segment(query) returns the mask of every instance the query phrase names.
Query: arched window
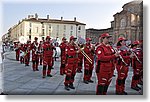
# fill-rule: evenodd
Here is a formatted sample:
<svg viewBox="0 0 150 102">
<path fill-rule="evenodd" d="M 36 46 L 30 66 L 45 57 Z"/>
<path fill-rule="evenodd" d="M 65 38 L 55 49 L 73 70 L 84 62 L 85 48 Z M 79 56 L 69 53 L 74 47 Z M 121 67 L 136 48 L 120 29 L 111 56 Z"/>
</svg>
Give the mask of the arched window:
<svg viewBox="0 0 150 102">
<path fill-rule="evenodd" d="M 126 22 L 124 18 L 122 19 L 121 19 L 120 23 L 120 27 L 123 28 L 126 26 Z"/>
</svg>

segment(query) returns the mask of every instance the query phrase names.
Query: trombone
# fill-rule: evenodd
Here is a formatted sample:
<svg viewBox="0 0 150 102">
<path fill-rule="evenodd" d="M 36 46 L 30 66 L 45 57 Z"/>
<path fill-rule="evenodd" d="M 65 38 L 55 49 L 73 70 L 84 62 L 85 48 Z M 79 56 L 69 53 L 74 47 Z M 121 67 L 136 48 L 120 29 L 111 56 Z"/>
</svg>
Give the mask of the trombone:
<svg viewBox="0 0 150 102">
<path fill-rule="evenodd" d="M 75 43 L 76 46 L 81 50 L 81 54 L 90 62 L 91 65 L 92 63 L 92 59 L 85 53 L 84 48 L 85 47 L 81 48 Z"/>
</svg>

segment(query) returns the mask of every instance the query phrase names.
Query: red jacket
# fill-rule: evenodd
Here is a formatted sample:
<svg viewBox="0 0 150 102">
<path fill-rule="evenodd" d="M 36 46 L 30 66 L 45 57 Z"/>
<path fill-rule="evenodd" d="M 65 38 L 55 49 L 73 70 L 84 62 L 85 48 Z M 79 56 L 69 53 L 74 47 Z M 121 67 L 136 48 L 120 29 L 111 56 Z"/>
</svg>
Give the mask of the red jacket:
<svg viewBox="0 0 150 102">
<path fill-rule="evenodd" d="M 133 60 L 132 60 L 132 66 L 134 70 L 135 68 L 142 68 L 143 67 L 143 52 L 142 49 L 139 48 L 137 48 L 133 50 L 136 55 L 140 61 L 140 62 L 137 59 L 134 55 Z M 140 62 L 142 62 L 140 63 Z"/>
<path fill-rule="evenodd" d="M 59 46 L 61 50 L 61 56 L 65 56 L 65 50 L 67 45 L 65 44 L 67 43 L 62 42 Z"/>
<path fill-rule="evenodd" d="M 43 50 L 43 54 L 44 58 L 47 57 L 52 57 L 53 55 L 53 50 L 55 47 L 49 42 L 44 42 L 43 47 L 42 45 Z"/>
<path fill-rule="evenodd" d="M 120 54 L 124 60 L 127 65 L 128 63 L 128 67 L 131 61 L 130 56 L 131 53 L 130 53 L 128 48 L 125 46 L 121 46 L 123 47 L 118 47 L 118 51 L 120 51 Z M 120 57 L 117 62 L 118 65 L 126 65 L 121 61 Z"/>
<path fill-rule="evenodd" d="M 113 61 L 116 57 L 114 54 L 114 53 L 111 46 L 104 45 L 102 42 L 101 44 L 99 44 L 96 50 L 97 62 L 97 67 L 96 71 L 99 72 L 99 70 L 101 70 L 101 72 L 108 71 L 113 71 L 111 70 L 115 68 L 113 68 L 114 66 Z M 101 68 L 99 69 L 97 68 Z"/>
<path fill-rule="evenodd" d="M 65 55 L 67 56 L 67 63 L 76 63 L 77 59 L 77 54 L 75 46 L 74 46 L 70 44 L 69 43 L 67 47 L 66 45 Z"/>
</svg>

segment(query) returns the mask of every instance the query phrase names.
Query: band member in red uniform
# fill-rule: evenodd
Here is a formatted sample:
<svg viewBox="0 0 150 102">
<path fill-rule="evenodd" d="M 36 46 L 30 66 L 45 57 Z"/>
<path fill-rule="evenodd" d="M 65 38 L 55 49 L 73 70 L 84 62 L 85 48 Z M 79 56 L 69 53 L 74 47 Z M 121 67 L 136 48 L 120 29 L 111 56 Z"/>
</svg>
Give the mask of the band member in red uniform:
<svg viewBox="0 0 150 102">
<path fill-rule="evenodd" d="M 38 38 L 36 37 L 33 39 L 36 40 L 32 43 L 31 47 L 32 51 L 32 65 L 33 71 L 39 71 L 38 67 L 39 61 L 39 45 L 37 41 L 38 41 Z"/>
<path fill-rule="evenodd" d="M 137 57 L 134 56 L 132 60 L 133 74 L 131 85 L 131 88 L 137 91 L 141 90 L 142 89 L 138 86 L 139 80 L 140 82 L 140 77 L 141 71 L 143 67 L 143 52 L 141 48 L 139 47 L 140 43 L 139 41 L 134 41 L 132 48 L 133 48 L 133 53 L 136 54 Z"/>
<path fill-rule="evenodd" d="M 117 60 L 117 64 L 116 66 L 118 74 L 118 77 L 116 81 L 116 94 L 121 95 L 127 95 L 127 92 L 125 92 L 125 81 L 128 75 L 128 70 L 131 60 L 131 59 L 133 56 L 134 55 L 130 53 L 128 48 L 126 46 L 126 42 L 125 44 L 126 39 L 123 37 L 122 37 L 118 38 L 118 40 L 117 47 L 119 52 L 121 56 L 121 57 L 120 56 Z M 122 59 L 120 58 L 122 57 Z"/>
<path fill-rule="evenodd" d="M 16 60 L 19 61 L 20 54 L 19 43 L 20 42 L 14 42 L 14 46 L 16 54 Z"/>
<path fill-rule="evenodd" d="M 20 63 L 23 64 L 24 62 L 24 56 L 25 52 L 24 54 L 25 51 L 24 44 L 21 44 L 20 49 L 19 47 L 20 51 Z"/>
<path fill-rule="evenodd" d="M 78 54 L 78 62 L 77 71 L 78 73 L 82 73 L 82 68 L 83 60 L 83 56 L 81 52 L 79 53 Z M 83 44 L 79 44 L 77 45 L 81 48 L 83 48 L 84 45 Z"/>
<path fill-rule="evenodd" d="M 92 65 L 84 56 L 84 79 L 83 77 L 84 83 L 88 84 L 89 82 L 92 83 L 94 82 L 91 80 L 94 64 L 94 51 L 95 53 L 94 49 L 95 50 L 93 46 L 91 44 L 91 40 L 92 42 L 91 38 L 86 38 L 86 42 L 85 46 L 84 51 L 89 57 L 92 61 Z"/>
<path fill-rule="evenodd" d="M 46 76 L 46 72 L 47 72 L 47 76 L 50 77 L 52 77 L 51 73 L 52 65 L 53 51 L 54 47 L 51 43 L 50 40 L 50 36 L 47 36 L 46 38 L 46 42 L 44 42 L 42 49 L 43 47 L 43 78 L 47 77 Z M 48 65 L 48 70 L 46 70 L 47 68 Z"/>
<path fill-rule="evenodd" d="M 43 54 L 42 49 L 43 41 L 40 41 L 39 48 L 39 53 L 40 65 L 42 65 L 43 59 Z"/>
<path fill-rule="evenodd" d="M 65 89 L 69 91 L 71 89 L 69 88 L 74 89 L 76 88 L 73 86 L 74 78 L 75 77 L 77 64 L 76 65 L 77 61 L 77 54 L 81 51 L 77 50 L 76 51 L 77 45 L 75 43 L 76 38 L 73 36 L 71 36 L 70 39 L 70 41 L 67 47 L 66 48 L 65 52 L 67 57 L 66 61 L 67 61 L 65 68 L 65 74 L 66 74 L 64 83 L 65 87 Z"/>
<path fill-rule="evenodd" d="M 31 45 L 31 41 L 29 40 L 28 40 L 26 45 L 25 43 L 25 66 L 29 66 L 30 59 L 30 55 Z"/>
<path fill-rule="evenodd" d="M 64 36 L 62 39 L 62 42 L 59 46 L 61 50 L 61 62 L 60 71 L 60 75 L 64 75 L 65 73 L 65 69 L 66 59 L 65 50 L 67 45 L 66 42 L 66 38 Z"/>
<path fill-rule="evenodd" d="M 111 36 L 107 33 L 103 33 L 105 34 L 102 34 L 100 38 L 101 38 L 102 42 L 102 43 L 99 44 L 96 49 L 96 54 L 97 58 L 96 63 L 96 71 L 98 82 L 96 94 L 99 95 L 105 95 L 107 92 L 107 90 L 111 81 L 113 74 L 112 69 L 114 69 L 113 60 L 118 57 L 119 54 L 118 53 L 114 53 L 112 50 L 112 47 L 111 47 L 107 45 L 109 43 L 109 39 Z"/>
</svg>

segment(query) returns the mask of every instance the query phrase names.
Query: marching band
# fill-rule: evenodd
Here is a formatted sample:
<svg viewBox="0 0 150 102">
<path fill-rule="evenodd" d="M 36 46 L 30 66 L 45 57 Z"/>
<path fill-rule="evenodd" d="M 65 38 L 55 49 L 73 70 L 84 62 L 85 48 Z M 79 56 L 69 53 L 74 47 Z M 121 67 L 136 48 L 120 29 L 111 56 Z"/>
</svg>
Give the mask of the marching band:
<svg viewBox="0 0 150 102">
<path fill-rule="evenodd" d="M 108 88 L 112 80 L 112 78 L 114 74 L 114 70 L 118 71 L 117 72 L 116 89 L 116 94 L 119 95 L 127 95 L 127 92 L 125 92 L 125 82 L 128 75 L 128 71 L 130 66 L 132 66 L 133 70 L 132 82 L 131 83 L 131 88 L 137 91 L 141 90 L 141 87 L 138 86 L 138 84 L 143 84 L 143 56 L 142 43 L 138 41 L 134 41 L 130 48 L 126 45 L 126 41 L 127 39 L 123 37 L 119 37 L 115 48 L 112 44 L 110 44 L 109 40 L 111 37 L 108 33 L 104 33 L 99 37 L 99 41 L 98 43 L 94 45 L 91 43 L 92 39 L 90 38 L 86 38 L 86 43 L 77 43 L 77 39 L 73 36 L 70 37 L 69 42 L 67 40 L 64 36 L 62 39 L 62 43 L 59 45 L 61 53 L 60 56 L 61 61 L 60 70 L 60 75 L 65 75 L 64 80 L 64 89 L 68 91 L 71 89 L 75 89 L 74 82 L 76 73 L 82 73 L 83 70 L 83 83 L 87 84 L 95 82 L 91 78 L 94 71 L 95 70 L 97 78 L 97 82 L 96 93 L 98 95 L 106 95 L 107 93 Z M 42 78 L 48 77 L 52 77 L 51 70 L 53 68 L 54 62 L 54 50 L 56 50 L 56 48 L 52 42 L 50 36 L 47 36 L 45 40 L 44 39 L 38 43 L 38 39 L 36 36 L 32 43 L 28 39 L 27 43 L 23 44 L 19 42 L 14 42 L 14 46 L 16 53 L 16 60 L 21 62 L 19 63 L 24 64 L 29 67 L 29 63 L 31 59 L 31 54 L 32 56 L 32 67 L 33 71 L 39 71 L 38 67 L 39 65 L 43 65 L 42 76 Z M 95 56 L 96 58 L 96 63 L 95 60 Z M 94 67 L 95 64 L 95 69 Z"/>
</svg>

